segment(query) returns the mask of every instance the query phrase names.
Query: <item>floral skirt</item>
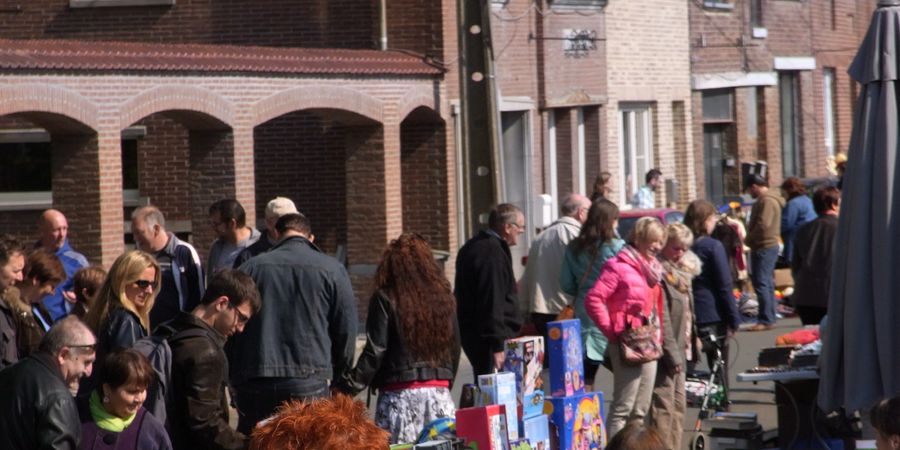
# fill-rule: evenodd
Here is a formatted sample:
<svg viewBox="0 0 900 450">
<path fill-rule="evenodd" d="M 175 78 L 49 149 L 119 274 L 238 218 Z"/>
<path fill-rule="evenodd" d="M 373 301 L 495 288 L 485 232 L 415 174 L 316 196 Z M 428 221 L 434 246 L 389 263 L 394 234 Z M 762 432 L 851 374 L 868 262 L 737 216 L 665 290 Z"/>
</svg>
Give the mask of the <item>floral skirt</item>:
<svg viewBox="0 0 900 450">
<path fill-rule="evenodd" d="M 414 443 L 426 424 L 437 419 L 447 417 L 454 417 L 456 408 L 449 389 L 442 387 L 423 387 L 395 391 L 381 392 L 378 399 L 375 416 L 375 424 L 391 433 L 390 444 Z"/>
</svg>

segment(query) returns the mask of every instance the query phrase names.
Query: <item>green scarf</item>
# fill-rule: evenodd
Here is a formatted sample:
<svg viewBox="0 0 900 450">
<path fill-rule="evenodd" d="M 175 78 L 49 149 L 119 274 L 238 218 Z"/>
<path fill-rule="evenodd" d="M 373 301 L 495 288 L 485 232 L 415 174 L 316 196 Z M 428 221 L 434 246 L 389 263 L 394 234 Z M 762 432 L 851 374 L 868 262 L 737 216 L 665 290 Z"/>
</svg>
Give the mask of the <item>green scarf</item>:
<svg viewBox="0 0 900 450">
<path fill-rule="evenodd" d="M 89 407 L 92 418 L 98 427 L 107 431 L 119 433 L 123 431 L 130 426 L 136 416 L 136 413 L 125 419 L 114 416 L 105 410 L 102 405 L 97 391 L 93 391 L 89 400 Z"/>
</svg>

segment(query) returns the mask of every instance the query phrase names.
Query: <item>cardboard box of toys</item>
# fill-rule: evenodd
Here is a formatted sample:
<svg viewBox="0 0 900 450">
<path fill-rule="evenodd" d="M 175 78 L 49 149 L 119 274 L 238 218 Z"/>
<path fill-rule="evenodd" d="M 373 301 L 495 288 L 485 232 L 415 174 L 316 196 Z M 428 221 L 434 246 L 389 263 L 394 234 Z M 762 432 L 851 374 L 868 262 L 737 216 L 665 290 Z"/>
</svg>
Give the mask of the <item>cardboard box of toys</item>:
<svg viewBox="0 0 900 450">
<path fill-rule="evenodd" d="M 509 439 L 507 431 L 507 422 L 505 405 L 488 405 L 488 406 L 460 409 L 456 411 L 456 424 L 457 436 L 465 440 L 467 446 L 481 450 L 509 450 Z"/>
<path fill-rule="evenodd" d="M 549 419 L 547 415 L 542 414 L 537 416 L 521 419 L 524 438 L 528 440 L 532 448 L 536 450 L 550 450 L 550 442 Z"/>
<path fill-rule="evenodd" d="M 550 419 L 556 428 L 558 433 L 560 450 L 602 449 L 606 447 L 607 436 L 604 423 L 603 404 L 603 396 L 601 392 L 589 392 L 570 396 L 550 399 L 549 404 Z"/>
<path fill-rule="evenodd" d="M 503 367 L 503 372 L 513 372 L 516 376 L 518 398 L 520 402 L 524 402 L 524 397 L 541 388 L 542 381 L 541 374 L 544 358 L 544 342 L 542 336 L 525 336 L 505 341 L 505 359 Z"/>
<path fill-rule="evenodd" d="M 584 380 L 583 353 L 579 320 L 573 318 L 572 320 L 554 321 L 548 323 L 548 348 L 550 368 L 549 380 L 551 397 L 566 397 L 584 392 Z"/>
<path fill-rule="evenodd" d="M 504 405 L 506 410 L 507 430 L 510 440 L 515 440 L 519 438 L 517 397 L 516 380 L 515 374 L 508 372 L 496 373 L 478 376 L 478 385 L 481 395 L 482 401 L 481 405 Z"/>
<path fill-rule="evenodd" d="M 537 390 L 524 396 L 519 415 L 521 419 L 532 417 L 543 414 L 545 398 L 544 394 L 542 390 Z"/>
</svg>

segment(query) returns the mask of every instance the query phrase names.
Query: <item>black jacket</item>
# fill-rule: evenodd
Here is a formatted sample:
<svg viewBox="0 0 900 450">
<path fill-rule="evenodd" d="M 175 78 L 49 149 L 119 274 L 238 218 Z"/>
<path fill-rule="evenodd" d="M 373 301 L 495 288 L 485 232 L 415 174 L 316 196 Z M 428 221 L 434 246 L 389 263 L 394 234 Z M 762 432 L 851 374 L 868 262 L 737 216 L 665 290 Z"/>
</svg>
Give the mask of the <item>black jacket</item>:
<svg viewBox="0 0 900 450">
<path fill-rule="evenodd" d="M 236 388 L 249 379 L 274 377 L 335 379 L 352 367 L 358 322 L 356 301 L 347 270 L 335 259 L 321 253 L 304 237 L 292 236 L 281 241 L 268 252 L 248 260 L 239 268 L 254 279 L 262 297 L 262 310 L 248 321 L 243 333 L 233 336 L 229 344 L 229 360 L 231 368 L 231 381 Z"/>
<path fill-rule="evenodd" d="M 37 353 L 0 372 L 0 448 L 7 450 L 78 450 L 81 438 L 81 426 L 75 400 L 64 381 L 61 373 L 52 356 L 41 353 Z"/>
<path fill-rule="evenodd" d="M 721 242 L 705 235 L 696 240 L 691 249 L 695 253 L 702 263 L 702 271 L 692 282 L 694 302 L 695 321 L 697 325 L 703 325 L 724 322 L 729 329 L 737 330 L 742 320 L 732 293 L 732 284 L 731 273 L 724 247 Z"/>
<path fill-rule="evenodd" d="M 248 444 L 248 438 L 228 425 L 228 407 L 226 393 L 227 388 L 228 364 L 223 348 L 227 338 L 190 313 L 182 312 L 166 325 L 175 331 L 168 339 L 172 352 L 172 393 L 173 405 L 167 405 L 171 437 L 174 449 L 245 449 Z"/>
<path fill-rule="evenodd" d="M 400 332 L 400 326 L 393 301 L 380 291 L 376 291 L 372 297 L 369 304 L 366 327 L 367 342 L 353 370 L 336 380 L 337 388 L 354 396 L 369 385 L 375 388 L 380 388 L 386 384 L 404 382 L 438 380 L 453 380 L 457 371 L 460 354 L 459 334 L 455 315 L 448 319 L 452 321 L 455 339 L 450 352 L 451 359 L 444 364 L 436 364 L 417 360 L 408 353 Z"/>
<path fill-rule="evenodd" d="M 508 244 L 497 236 L 485 231 L 481 231 L 460 249 L 456 263 L 455 294 L 457 301 L 457 312 L 460 330 L 463 339 L 480 340 L 494 353 L 504 350 L 504 340 L 515 337 L 521 326 L 521 315 L 518 308 L 515 278 Z"/>
<path fill-rule="evenodd" d="M 831 281 L 831 271 L 835 241 L 838 224 L 838 216 L 824 215 L 801 227 L 795 237 L 792 263 L 791 268 L 795 283 L 795 292 L 792 298 L 795 305 L 827 308 Z"/>
</svg>

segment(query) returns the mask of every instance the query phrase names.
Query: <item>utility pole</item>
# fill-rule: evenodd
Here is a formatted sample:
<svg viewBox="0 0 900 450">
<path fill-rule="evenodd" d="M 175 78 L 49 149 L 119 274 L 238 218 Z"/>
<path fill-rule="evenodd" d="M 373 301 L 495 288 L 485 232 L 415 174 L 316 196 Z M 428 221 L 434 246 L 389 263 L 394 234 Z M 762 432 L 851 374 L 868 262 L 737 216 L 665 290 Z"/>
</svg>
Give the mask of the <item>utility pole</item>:
<svg viewBox="0 0 900 450">
<path fill-rule="evenodd" d="M 461 237 L 467 238 L 480 228 L 479 215 L 488 212 L 493 205 L 502 201 L 505 196 L 502 187 L 502 171 L 500 122 L 498 92 L 495 73 L 490 28 L 490 16 L 491 0 L 458 0 L 459 43 L 460 53 L 459 64 L 462 135 L 461 140 L 462 145 L 464 197 L 461 207 L 465 215 L 466 230 L 460 230 Z"/>
</svg>

